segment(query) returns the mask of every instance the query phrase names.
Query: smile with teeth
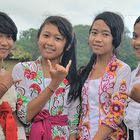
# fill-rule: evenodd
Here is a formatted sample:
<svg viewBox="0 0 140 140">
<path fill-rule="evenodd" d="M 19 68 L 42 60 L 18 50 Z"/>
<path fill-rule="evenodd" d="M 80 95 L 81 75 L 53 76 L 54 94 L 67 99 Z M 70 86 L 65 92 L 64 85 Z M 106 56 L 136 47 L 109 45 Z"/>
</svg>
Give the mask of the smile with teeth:
<svg viewBox="0 0 140 140">
<path fill-rule="evenodd" d="M 46 45 L 45 48 L 46 49 L 52 51 L 56 50 L 55 49 L 54 47 Z"/>
<path fill-rule="evenodd" d="M 0 48 L 0 50 L 10 50 L 7 48 Z"/>
</svg>

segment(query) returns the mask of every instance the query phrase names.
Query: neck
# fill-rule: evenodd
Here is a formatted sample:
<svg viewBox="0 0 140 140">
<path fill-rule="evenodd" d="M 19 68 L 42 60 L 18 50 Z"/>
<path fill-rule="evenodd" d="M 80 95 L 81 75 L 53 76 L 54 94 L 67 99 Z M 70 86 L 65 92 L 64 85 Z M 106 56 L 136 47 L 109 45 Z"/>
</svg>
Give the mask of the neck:
<svg viewBox="0 0 140 140">
<path fill-rule="evenodd" d="M 111 59 L 113 55 L 112 52 L 110 55 L 106 55 L 102 56 L 103 55 L 97 55 L 96 64 L 103 65 L 101 66 L 106 66 L 109 62 Z"/>
<path fill-rule="evenodd" d="M 47 59 L 43 58 L 42 57 L 41 63 L 43 72 L 45 77 L 50 77 L 50 73 Z M 50 60 L 51 62 L 52 67 L 55 68 L 55 65 L 60 63 L 57 62 L 59 61 L 54 60 Z"/>
<path fill-rule="evenodd" d="M 48 63 L 47 59 L 43 58 L 42 59 L 42 65 L 46 67 L 48 67 Z M 50 60 L 53 68 L 54 68 L 56 64 L 59 64 L 58 60 Z"/>
</svg>

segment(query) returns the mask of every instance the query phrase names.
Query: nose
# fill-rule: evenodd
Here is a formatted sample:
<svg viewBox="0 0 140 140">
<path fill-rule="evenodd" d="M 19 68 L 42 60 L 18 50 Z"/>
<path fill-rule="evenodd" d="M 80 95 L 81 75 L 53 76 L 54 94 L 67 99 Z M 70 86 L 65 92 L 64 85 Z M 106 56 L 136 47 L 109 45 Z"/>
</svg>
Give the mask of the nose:
<svg viewBox="0 0 140 140">
<path fill-rule="evenodd" d="M 101 42 L 102 40 L 102 36 L 99 34 L 98 33 L 95 37 L 95 41 L 97 42 Z"/>
<path fill-rule="evenodd" d="M 49 37 L 49 39 L 48 37 L 46 43 L 47 41 L 47 45 L 51 45 L 50 46 L 54 44 L 54 38 L 53 37 Z"/>
<path fill-rule="evenodd" d="M 136 46 L 140 46 L 140 37 L 135 40 L 135 44 Z"/>
</svg>

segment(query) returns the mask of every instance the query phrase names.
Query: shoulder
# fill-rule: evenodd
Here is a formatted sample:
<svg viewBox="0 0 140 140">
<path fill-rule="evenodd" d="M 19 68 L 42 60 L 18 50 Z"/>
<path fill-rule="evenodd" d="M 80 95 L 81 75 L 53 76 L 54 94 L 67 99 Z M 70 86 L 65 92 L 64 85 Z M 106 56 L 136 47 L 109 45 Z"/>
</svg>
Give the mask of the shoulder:
<svg viewBox="0 0 140 140">
<path fill-rule="evenodd" d="M 131 67 L 126 63 L 119 59 L 117 59 L 117 63 L 121 66 L 120 67 L 119 66 L 120 70 L 124 70 L 132 72 L 131 71 Z"/>
<path fill-rule="evenodd" d="M 17 69 L 18 69 L 28 68 L 35 64 L 35 61 L 30 61 L 26 62 L 20 62 L 16 64 L 13 68 L 13 71 Z"/>
</svg>

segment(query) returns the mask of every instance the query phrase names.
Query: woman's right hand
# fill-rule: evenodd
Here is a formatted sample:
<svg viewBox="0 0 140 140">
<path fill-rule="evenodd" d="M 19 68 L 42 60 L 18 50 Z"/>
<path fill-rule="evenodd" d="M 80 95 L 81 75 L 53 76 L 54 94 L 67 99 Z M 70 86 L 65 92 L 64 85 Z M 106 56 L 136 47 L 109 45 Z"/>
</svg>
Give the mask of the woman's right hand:
<svg viewBox="0 0 140 140">
<path fill-rule="evenodd" d="M 10 71 L 2 70 L 0 72 L 0 83 L 3 83 L 8 89 L 13 85 L 13 81 L 11 72 Z"/>
<path fill-rule="evenodd" d="M 55 68 L 53 68 L 50 60 L 48 60 L 48 63 L 51 77 L 52 81 L 50 84 L 51 87 L 54 91 L 57 87 L 58 85 L 59 87 L 60 82 L 66 77 L 69 71 L 71 64 L 71 59 L 69 62 L 66 67 L 64 67 L 58 64 L 56 64 Z"/>
</svg>

